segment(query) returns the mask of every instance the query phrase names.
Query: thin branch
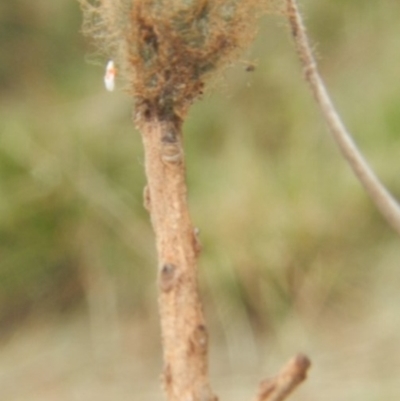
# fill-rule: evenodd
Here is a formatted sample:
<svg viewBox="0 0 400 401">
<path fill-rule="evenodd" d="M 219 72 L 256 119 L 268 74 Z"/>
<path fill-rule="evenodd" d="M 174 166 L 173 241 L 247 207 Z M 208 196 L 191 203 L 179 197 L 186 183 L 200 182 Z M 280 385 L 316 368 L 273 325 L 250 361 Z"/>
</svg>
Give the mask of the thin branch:
<svg viewBox="0 0 400 401">
<path fill-rule="evenodd" d="M 305 78 L 308 83 L 316 101 L 329 128 L 343 155 L 350 165 L 354 172 L 377 207 L 388 222 L 396 231 L 400 236 L 400 207 L 398 203 L 379 180 L 355 144 L 350 133 L 347 130 L 338 113 L 335 108 L 324 83 L 318 71 L 316 62 L 313 56 L 304 24 L 296 0 L 286 0 L 287 12 L 292 34 L 296 47 L 298 55 L 304 70 Z"/>
<path fill-rule="evenodd" d="M 197 260 L 200 248 L 196 233 L 190 218 L 187 201 L 187 189 L 185 179 L 185 168 L 182 138 L 182 122 L 178 117 L 162 118 L 150 107 L 142 113 L 138 108 L 136 122 L 141 131 L 145 154 L 145 165 L 147 180 L 147 188 L 144 195 L 146 207 L 149 211 L 156 238 L 156 245 L 159 263 L 158 276 L 159 295 L 158 300 L 164 357 L 163 385 L 168 401 L 196 400 L 215 401 L 216 397 L 211 390 L 208 377 L 208 335 L 198 288 L 197 269 Z"/>
<path fill-rule="evenodd" d="M 271 379 L 266 379 L 260 383 L 259 391 L 255 401 L 282 401 L 286 399 L 298 385 L 306 379 L 307 372 L 311 364 L 308 358 L 304 355 L 298 354 L 287 363 L 277 376 Z"/>
</svg>

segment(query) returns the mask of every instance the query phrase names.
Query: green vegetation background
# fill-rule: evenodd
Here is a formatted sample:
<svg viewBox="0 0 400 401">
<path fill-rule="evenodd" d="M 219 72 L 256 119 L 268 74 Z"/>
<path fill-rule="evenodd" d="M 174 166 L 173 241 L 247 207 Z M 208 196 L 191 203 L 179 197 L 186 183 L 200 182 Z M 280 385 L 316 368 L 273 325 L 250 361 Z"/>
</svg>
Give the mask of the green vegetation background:
<svg viewBox="0 0 400 401">
<path fill-rule="evenodd" d="M 398 314 L 400 275 L 400 241 L 372 205 L 336 149 L 305 86 L 283 18 L 271 15 L 264 20 L 257 41 L 236 67 L 229 69 L 193 108 L 185 125 L 190 207 L 204 247 L 200 262 L 202 291 L 214 338 L 227 346 L 228 354 L 251 339 L 256 350 L 273 343 L 281 347 L 308 345 L 323 332 L 335 351 L 335 335 L 350 326 L 354 343 L 392 339 L 400 325 Z M 85 316 L 100 329 L 131 320 L 145 335 L 149 350 L 158 340 L 153 233 L 141 199 L 145 183 L 140 136 L 132 125 L 132 101 L 121 91 L 106 93 L 102 83 L 105 60 L 97 60 L 85 38 L 80 34 L 81 16 L 78 4 L 69 0 L 7 0 L 0 3 L 0 332 L 5 341 L 28 323 L 69 320 Z M 341 114 L 369 160 L 388 187 L 400 199 L 400 30 L 399 25 L 400 5 L 397 1 L 353 0 L 303 0 L 302 7 L 323 75 Z M 393 347 L 383 356 L 388 371 L 400 373 L 400 360 L 391 360 Z M 245 71 L 249 61 L 257 66 L 254 72 Z"/>
</svg>

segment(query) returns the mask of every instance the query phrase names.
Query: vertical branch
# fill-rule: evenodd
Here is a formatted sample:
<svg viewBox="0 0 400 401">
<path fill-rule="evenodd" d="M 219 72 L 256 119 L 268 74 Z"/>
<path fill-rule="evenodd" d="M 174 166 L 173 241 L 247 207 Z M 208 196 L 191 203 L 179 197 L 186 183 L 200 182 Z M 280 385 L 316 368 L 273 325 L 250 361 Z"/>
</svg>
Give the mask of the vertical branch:
<svg viewBox="0 0 400 401">
<path fill-rule="evenodd" d="M 145 152 L 145 166 L 148 182 L 145 194 L 145 204 L 149 211 L 156 238 L 156 244 L 159 264 L 158 275 L 159 294 L 158 298 L 161 323 L 164 358 L 163 385 L 169 401 L 212 401 L 216 399 L 211 390 L 208 381 L 208 337 L 198 290 L 197 269 L 198 241 L 188 211 L 183 148 L 182 143 L 181 122 L 179 118 L 175 117 L 167 119 L 154 116 L 137 122 L 141 131 Z"/>
<path fill-rule="evenodd" d="M 300 61 L 304 70 L 305 78 L 308 83 L 316 101 L 329 128 L 343 155 L 364 187 L 370 197 L 382 214 L 400 236 L 400 206 L 377 177 L 357 147 L 342 121 L 331 100 L 325 85 L 318 71 L 316 62 L 313 56 L 306 31 L 297 4 L 296 0 L 286 0 L 288 18 L 292 34 Z"/>
<path fill-rule="evenodd" d="M 158 258 L 158 297 L 164 358 L 163 385 L 169 401 L 217 401 L 208 382 L 208 336 L 199 295 L 197 275 L 197 257 L 200 249 L 188 210 L 183 146 L 182 141 L 182 120 L 192 103 L 200 97 L 207 82 L 213 75 L 232 62 L 254 37 L 257 18 L 270 7 L 270 1 L 248 0 L 189 1 L 175 0 L 140 1 L 105 1 L 77 0 L 81 3 L 85 17 L 84 32 L 95 40 L 99 47 L 113 59 L 136 104 L 136 123 L 141 132 L 145 153 L 145 166 L 148 183 L 145 193 L 145 206 L 149 210 L 155 235 Z"/>
</svg>

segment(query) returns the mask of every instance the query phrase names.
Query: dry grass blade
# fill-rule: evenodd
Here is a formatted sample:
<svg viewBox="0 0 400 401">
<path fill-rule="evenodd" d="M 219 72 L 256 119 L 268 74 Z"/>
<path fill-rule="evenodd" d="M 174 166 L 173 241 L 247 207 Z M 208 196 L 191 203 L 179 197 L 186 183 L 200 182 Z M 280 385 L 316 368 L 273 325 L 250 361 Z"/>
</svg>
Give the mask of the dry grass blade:
<svg viewBox="0 0 400 401">
<path fill-rule="evenodd" d="M 314 97 L 331 132 L 343 155 L 350 165 L 356 175 L 377 207 L 389 223 L 396 231 L 400 236 L 400 207 L 398 203 L 379 180 L 357 147 L 335 108 L 317 68 L 316 62 L 313 56 L 309 42 L 299 9 L 296 0 L 286 0 L 287 12 L 292 34 L 302 66 L 304 70 L 305 78 L 309 85 L 313 93 Z"/>
<path fill-rule="evenodd" d="M 281 401 L 286 399 L 298 385 L 306 379 L 307 372 L 311 364 L 308 358 L 302 354 L 298 354 L 287 363 L 277 376 L 271 379 L 267 379 L 261 382 L 258 395 L 254 401 Z"/>
</svg>

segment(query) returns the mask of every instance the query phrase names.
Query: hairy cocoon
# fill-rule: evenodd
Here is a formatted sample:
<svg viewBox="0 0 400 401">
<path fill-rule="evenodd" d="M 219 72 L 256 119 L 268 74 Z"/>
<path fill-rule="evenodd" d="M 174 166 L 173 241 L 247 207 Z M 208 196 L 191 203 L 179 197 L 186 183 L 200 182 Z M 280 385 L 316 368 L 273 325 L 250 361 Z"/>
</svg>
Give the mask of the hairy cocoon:
<svg viewBox="0 0 400 401">
<path fill-rule="evenodd" d="M 219 70 L 233 61 L 254 36 L 257 18 L 271 7 L 272 0 L 77 0 L 81 3 L 84 13 L 83 32 L 93 38 L 99 50 L 115 62 L 120 76 L 127 84 L 128 91 L 135 97 L 137 105 L 156 112 L 158 116 L 174 115 L 183 117 L 189 106 L 203 91 L 205 83 Z"/>
</svg>

